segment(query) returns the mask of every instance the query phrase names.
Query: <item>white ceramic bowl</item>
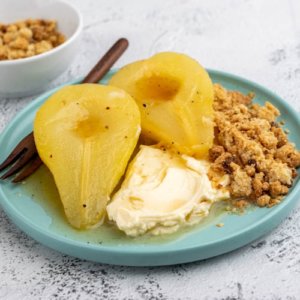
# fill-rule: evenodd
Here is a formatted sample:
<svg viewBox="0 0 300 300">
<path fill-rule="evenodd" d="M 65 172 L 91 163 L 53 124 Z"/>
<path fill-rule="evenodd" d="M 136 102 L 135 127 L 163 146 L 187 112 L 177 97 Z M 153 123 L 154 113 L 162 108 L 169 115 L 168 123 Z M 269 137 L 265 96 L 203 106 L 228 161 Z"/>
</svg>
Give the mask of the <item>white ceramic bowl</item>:
<svg viewBox="0 0 300 300">
<path fill-rule="evenodd" d="M 64 34 L 67 40 L 59 46 L 45 53 L 35 56 L 21 59 L 0 61 L 0 97 L 18 97 L 30 95 L 40 92 L 45 89 L 48 84 L 66 70 L 78 52 L 81 32 L 82 30 L 82 19 L 78 10 L 68 3 L 58 0 L 0 0 L 0 22 L 5 24 L 24 19 L 33 18 L 52 19 L 57 21 L 58 25 L 58 30 Z"/>
</svg>

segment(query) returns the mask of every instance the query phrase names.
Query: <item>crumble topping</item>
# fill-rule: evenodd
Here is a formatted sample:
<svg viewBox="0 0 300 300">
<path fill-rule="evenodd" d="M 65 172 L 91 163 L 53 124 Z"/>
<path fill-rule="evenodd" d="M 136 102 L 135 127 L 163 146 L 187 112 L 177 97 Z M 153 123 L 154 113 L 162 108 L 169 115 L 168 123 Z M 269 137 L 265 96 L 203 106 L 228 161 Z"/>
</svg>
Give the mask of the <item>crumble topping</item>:
<svg viewBox="0 0 300 300">
<path fill-rule="evenodd" d="M 62 44 L 65 40 L 65 36 L 57 31 L 57 22 L 53 20 L 35 19 L 29 19 L 5 25 L 0 23 L 0 60 L 7 60 L 25 58 L 46 52 Z"/>
<path fill-rule="evenodd" d="M 254 96 L 253 94 L 245 95 L 236 91 L 228 91 L 219 84 L 215 84 L 214 87 L 215 96 L 214 100 L 215 120 L 215 138 L 214 145 L 210 150 L 210 159 L 213 163 L 209 174 L 212 181 L 216 181 L 225 174 L 229 174 L 230 178 L 230 192 L 232 197 L 236 199 L 237 206 L 245 206 L 249 201 L 261 207 L 274 205 L 279 203 L 283 196 L 287 194 L 297 174 L 296 168 L 300 165 L 300 153 L 291 142 L 288 141 L 287 134 L 276 120 L 280 113 L 278 109 L 267 101 L 264 106 L 252 103 Z"/>
</svg>

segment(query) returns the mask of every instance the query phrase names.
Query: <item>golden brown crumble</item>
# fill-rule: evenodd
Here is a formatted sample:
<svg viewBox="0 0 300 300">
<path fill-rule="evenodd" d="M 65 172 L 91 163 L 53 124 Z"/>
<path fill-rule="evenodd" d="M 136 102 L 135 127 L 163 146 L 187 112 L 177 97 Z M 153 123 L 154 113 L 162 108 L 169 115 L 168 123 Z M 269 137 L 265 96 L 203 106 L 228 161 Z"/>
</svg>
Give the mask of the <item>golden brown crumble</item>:
<svg viewBox="0 0 300 300">
<path fill-rule="evenodd" d="M 253 94 L 243 95 L 242 93 L 234 91 L 228 91 L 220 85 L 216 84 L 214 86 L 215 96 L 214 100 L 215 120 L 215 140 L 214 145 L 210 150 L 210 159 L 213 163 L 210 170 L 210 177 L 214 180 L 221 177 L 225 174 L 229 174 L 230 180 L 229 188 L 232 197 L 241 200 L 237 200 L 237 204 L 245 206 L 245 199 L 254 203 L 259 206 L 271 206 L 277 204 L 288 191 L 292 185 L 293 181 L 297 174 L 296 168 L 300 165 L 300 153 L 293 144 L 288 141 L 287 135 L 276 120 L 280 113 L 278 109 L 267 101 L 264 106 L 252 103 Z"/>
<path fill-rule="evenodd" d="M 0 23 L 0 60 L 7 60 L 24 58 L 43 53 L 52 49 L 63 43 L 65 40 L 65 36 L 56 30 L 57 26 L 56 21 L 39 19 L 29 19 L 6 25 Z"/>
<path fill-rule="evenodd" d="M 233 206 L 242 210 L 248 206 L 249 202 L 246 200 L 242 199 L 238 199 L 236 200 L 232 200 L 232 202 L 231 202 Z"/>
</svg>

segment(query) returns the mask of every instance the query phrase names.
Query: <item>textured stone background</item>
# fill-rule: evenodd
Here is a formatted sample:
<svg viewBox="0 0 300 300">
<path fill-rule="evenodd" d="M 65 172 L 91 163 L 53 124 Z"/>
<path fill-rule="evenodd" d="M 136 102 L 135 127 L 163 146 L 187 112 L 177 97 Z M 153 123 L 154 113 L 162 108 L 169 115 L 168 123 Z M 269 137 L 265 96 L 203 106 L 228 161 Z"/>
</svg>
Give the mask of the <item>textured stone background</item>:
<svg viewBox="0 0 300 300">
<path fill-rule="evenodd" d="M 158 51 L 169 50 L 184 52 L 199 60 L 205 66 L 238 74 L 262 84 L 276 92 L 300 110 L 300 6 L 298 0 L 283 1 L 277 0 L 226 0 L 222 1 L 190 0 L 115 1 L 77 0 L 72 2 L 79 7 L 84 17 L 84 33 L 78 57 L 69 69 L 53 83 L 51 87 L 85 74 L 111 44 L 120 36 L 126 36 L 131 42 L 130 48 L 118 63 L 118 67 L 133 60 L 146 57 Z M 292 213 L 275 231 L 249 246 L 217 258 L 195 263 L 170 267 L 152 268 L 134 268 L 109 266 L 78 260 L 47 249 L 26 236 L 11 223 L 0 208 L 0 299 L 201 299 L 300 299 L 300 205 Z M 11 99 L 0 99 L 0 129 L 2 129 L 16 113 L 32 100 L 32 98 Z"/>
</svg>

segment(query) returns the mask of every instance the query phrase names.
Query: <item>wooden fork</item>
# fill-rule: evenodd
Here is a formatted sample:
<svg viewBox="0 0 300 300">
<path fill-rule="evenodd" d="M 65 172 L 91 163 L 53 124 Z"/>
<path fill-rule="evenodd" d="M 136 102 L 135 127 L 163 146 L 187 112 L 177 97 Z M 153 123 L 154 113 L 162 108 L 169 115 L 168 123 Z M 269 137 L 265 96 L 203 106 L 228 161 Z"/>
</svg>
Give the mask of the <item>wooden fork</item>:
<svg viewBox="0 0 300 300">
<path fill-rule="evenodd" d="M 35 172 L 43 163 L 40 158 L 37 151 L 34 140 L 33 134 L 32 132 L 22 139 L 11 153 L 0 166 L 0 172 L 7 168 L 8 166 L 12 166 L 6 173 L 1 176 L 1 179 L 5 179 L 15 174 L 25 167 L 12 181 L 12 182 L 16 183 L 22 181 L 29 176 Z M 124 38 L 121 38 L 114 44 L 98 62 L 83 80 L 82 83 L 98 83 L 109 70 L 112 66 L 124 52 L 128 46 L 128 40 Z"/>
</svg>

